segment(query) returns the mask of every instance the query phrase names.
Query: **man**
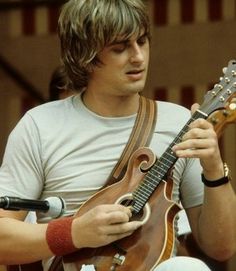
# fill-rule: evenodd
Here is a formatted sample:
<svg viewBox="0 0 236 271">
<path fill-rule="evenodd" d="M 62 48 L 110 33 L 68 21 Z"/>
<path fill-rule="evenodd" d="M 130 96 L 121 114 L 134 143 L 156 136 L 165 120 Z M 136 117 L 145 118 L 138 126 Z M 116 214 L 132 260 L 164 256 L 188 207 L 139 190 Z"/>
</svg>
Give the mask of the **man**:
<svg viewBox="0 0 236 271">
<path fill-rule="evenodd" d="M 42 105 L 31 110 L 23 117 L 11 134 L 9 138 L 0 174 L 0 194 L 25 198 L 44 199 L 50 196 L 61 196 L 66 202 L 66 216 L 74 214 L 80 206 L 103 186 L 125 147 L 134 124 L 139 105 L 139 93 L 144 89 L 148 68 L 150 40 L 150 31 L 148 18 L 142 0 L 71 0 L 63 7 L 59 21 L 59 34 L 61 41 L 62 57 L 70 82 L 79 95 Z M 178 157 L 173 174 L 174 187 L 172 196 L 175 201 L 181 201 L 187 213 L 194 236 L 201 247 L 208 255 L 220 260 L 228 259 L 235 251 L 235 195 L 229 182 L 218 186 L 218 181 L 225 175 L 216 135 L 211 124 L 201 118 L 190 124 L 189 131 L 182 137 L 182 141 L 172 149 Z M 48 270 L 49 262 L 45 260 L 55 255 L 64 255 L 80 248 L 94 248 L 103 246 L 130 235 L 142 226 L 141 221 L 131 221 L 131 208 L 118 204 L 102 204 L 79 216 L 53 220 L 46 214 L 38 213 L 38 224 L 33 225 L 18 221 L 25 218 L 27 212 L 1 211 L 0 228 L 0 264 L 17 264 L 44 259 L 44 269 Z M 189 111 L 180 106 L 158 101 L 158 119 L 150 147 L 159 158 L 190 117 Z M 176 257 L 159 264 L 157 270 L 189 270 L 188 260 Z M 197 270 L 209 270 L 203 263 L 191 259 L 191 267 Z M 206 180 L 204 186 L 201 180 L 201 172 Z M 215 182 L 217 186 L 213 188 L 206 186 Z M 176 266 L 181 259 L 180 269 Z M 74 270 L 67 266 L 65 270 Z"/>
</svg>

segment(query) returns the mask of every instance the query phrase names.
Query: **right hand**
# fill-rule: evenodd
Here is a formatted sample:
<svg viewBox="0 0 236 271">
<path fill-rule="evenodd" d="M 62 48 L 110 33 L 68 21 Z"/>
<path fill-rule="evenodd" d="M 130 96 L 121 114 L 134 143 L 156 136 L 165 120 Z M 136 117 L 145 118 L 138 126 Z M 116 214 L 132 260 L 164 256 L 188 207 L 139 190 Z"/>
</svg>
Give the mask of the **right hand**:
<svg viewBox="0 0 236 271">
<path fill-rule="evenodd" d="M 122 205 L 116 204 L 108 204 L 106 205 L 102 205 L 95 207 L 83 215 L 74 219 L 72 225 L 72 239 L 75 247 L 79 248 L 88 247 L 98 247 L 106 245 L 130 235 L 138 228 L 140 227 L 142 223 L 138 221 L 128 221 L 132 215 L 129 208 Z"/>
</svg>

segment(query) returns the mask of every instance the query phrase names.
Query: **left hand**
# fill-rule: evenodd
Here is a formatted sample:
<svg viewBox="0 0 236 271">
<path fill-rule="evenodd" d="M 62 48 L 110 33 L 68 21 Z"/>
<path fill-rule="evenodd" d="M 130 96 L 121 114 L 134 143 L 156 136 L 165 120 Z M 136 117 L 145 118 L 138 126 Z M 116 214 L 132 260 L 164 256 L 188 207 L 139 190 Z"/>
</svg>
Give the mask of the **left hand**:
<svg viewBox="0 0 236 271">
<path fill-rule="evenodd" d="M 191 123 L 189 126 L 189 130 L 184 135 L 181 142 L 173 147 L 173 151 L 175 151 L 175 153 L 179 158 L 183 157 L 188 158 L 199 158 L 203 168 L 203 172 L 206 178 L 212 179 L 216 178 L 217 179 L 223 175 L 223 163 L 221 157 L 220 152 L 217 135 L 212 124 L 205 119 L 199 118 Z M 192 113 L 199 108 L 199 104 L 194 104 L 191 109 Z"/>
</svg>

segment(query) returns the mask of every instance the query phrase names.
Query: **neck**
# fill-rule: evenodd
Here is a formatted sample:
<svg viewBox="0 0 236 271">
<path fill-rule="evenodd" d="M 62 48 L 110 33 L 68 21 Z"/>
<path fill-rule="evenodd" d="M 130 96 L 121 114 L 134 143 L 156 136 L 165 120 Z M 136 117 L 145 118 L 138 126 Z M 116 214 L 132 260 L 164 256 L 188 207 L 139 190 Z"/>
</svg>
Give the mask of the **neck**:
<svg viewBox="0 0 236 271">
<path fill-rule="evenodd" d="M 99 115 L 106 117 L 119 117 L 132 115 L 136 113 L 137 113 L 139 105 L 139 95 L 138 93 L 127 96 L 101 95 L 95 94 L 85 91 L 82 97 L 83 102 L 88 109 Z"/>
</svg>

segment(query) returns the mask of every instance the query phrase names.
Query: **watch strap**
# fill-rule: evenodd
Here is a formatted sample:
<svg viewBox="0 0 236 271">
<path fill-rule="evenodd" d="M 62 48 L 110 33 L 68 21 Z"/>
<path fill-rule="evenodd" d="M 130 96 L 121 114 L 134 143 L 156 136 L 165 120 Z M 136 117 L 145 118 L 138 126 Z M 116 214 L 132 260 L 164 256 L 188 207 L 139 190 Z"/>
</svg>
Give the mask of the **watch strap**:
<svg viewBox="0 0 236 271">
<path fill-rule="evenodd" d="M 230 172 L 229 168 L 225 162 L 223 165 L 224 172 L 224 176 L 221 178 L 216 180 L 212 180 L 210 181 L 205 178 L 204 174 L 201 175 L 202 179 L 202 182 L 208 187 L 215 187 L 220 186 L 229 182 L 230 180 Z"/>
<path fill-rule="evenodd" d="M 229 177 L 227 176 L 225 176 L 219 179 L 210 181 L 206 179 L 204 175 L 202 173 L 201 178 L 202 176 L 202 181 L 204 184 L 205 185 L 208 187 L 215 187 L 220 186 L 229 182 Z"/>
</svg>

